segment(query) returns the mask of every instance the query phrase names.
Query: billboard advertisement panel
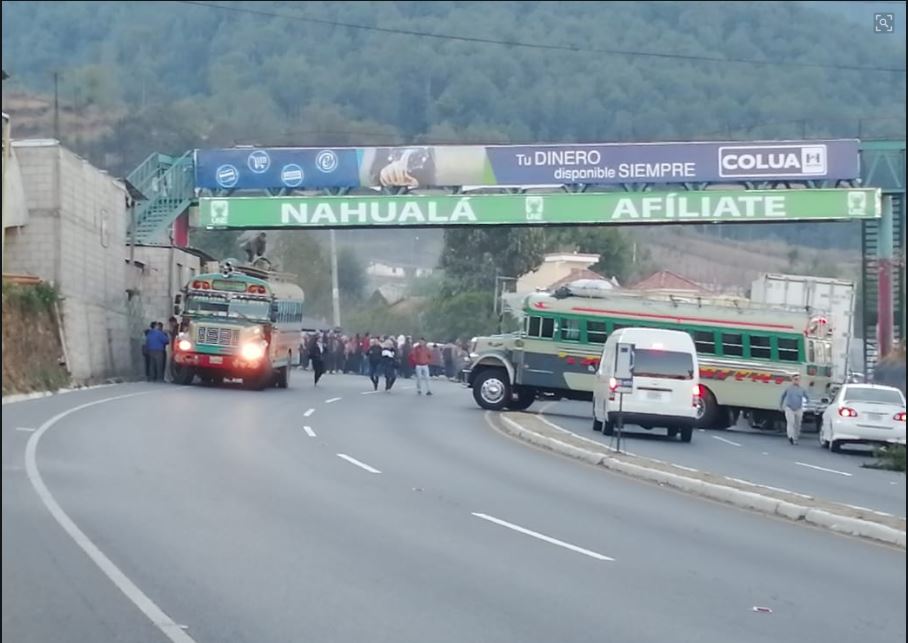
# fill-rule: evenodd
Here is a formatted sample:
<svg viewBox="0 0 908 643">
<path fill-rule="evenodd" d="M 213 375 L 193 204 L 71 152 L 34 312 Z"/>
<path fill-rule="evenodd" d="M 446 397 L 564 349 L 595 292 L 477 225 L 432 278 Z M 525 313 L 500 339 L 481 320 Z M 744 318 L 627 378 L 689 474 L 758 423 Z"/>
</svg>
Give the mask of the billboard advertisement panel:
<svg viewBox="0 0 908 643">
<path fill-rule="evenodd" d="M 211 190 L 305 189 L 381 187 L 521 186 L 579 184 L 612 185 L 635 183 L 732 182 L 751 180 L 850 180 L 860 178 L 858 140 L 727 142 L 468 146 L 427 146 L 343 148 L 243 148 L 195 151 L 196 187 Z"/>
</svg>

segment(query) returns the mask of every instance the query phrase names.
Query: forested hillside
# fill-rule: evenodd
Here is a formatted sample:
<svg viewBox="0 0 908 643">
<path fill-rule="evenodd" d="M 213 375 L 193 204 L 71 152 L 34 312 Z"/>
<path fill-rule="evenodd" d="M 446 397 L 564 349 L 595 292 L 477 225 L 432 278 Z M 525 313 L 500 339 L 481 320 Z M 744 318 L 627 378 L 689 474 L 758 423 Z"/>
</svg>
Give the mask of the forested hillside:
<svg viewBox="0 0 908 643">
<path fill-rule="evenodd" d="M 13 94 L 52 96 L 54 71 L 59 74 L 62 140 L 95 163 L 123 176 L 152 151 L 179 152 L 193 148 L 241 144 L 293 145 L 497 142 L 577 142 L 825 137 L 902 138 L 905 134 L 905 39 L 874 34 L 870 17 L 863 27 L 856 17 L 873 11 L 873 3 L 848 3 L 848 10 L 819 3 L 775 2 L 182 2 L 12 2 L 2 3 L 2 66 L 12 77 L 3 84 L 5 110 Z M 724 236 L 752 240 L 781 233 L 790 243 L 855 250 L 858 238 L 835 226 L 808 223 L 771 231 L 744 226 L 730 227 Z M 411 258 L 441 245 L 438 232 L 394 232 L 356 240 L 359 246 L 381 247 L 380 257 L 394 260 L 395 247 Z M 16 108 L 12 114 L 29 134 L 53 135 L 49 113 L 28 122 L 29 110 Z"/>
</svg>

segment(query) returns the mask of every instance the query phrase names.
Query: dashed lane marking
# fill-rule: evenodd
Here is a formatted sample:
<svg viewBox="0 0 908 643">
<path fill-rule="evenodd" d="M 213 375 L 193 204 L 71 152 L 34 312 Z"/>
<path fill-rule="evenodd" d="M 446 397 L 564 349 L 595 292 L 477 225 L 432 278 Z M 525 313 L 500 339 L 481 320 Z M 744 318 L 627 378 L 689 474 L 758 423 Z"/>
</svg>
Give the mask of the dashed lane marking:
<svg viewBox="0 0 908 643">
<path fill-rule="evenodd" d="M 548 543 L 585 555 L 598 560 L 613 562 L 615 559 L 559 540 L 494 517 L 483 513 L 472 512 L 472 515 L 479 518 Z"/>
<path fill-rule="evenodd" d="M 339 397 L 333 397 L 335 398 L 331 398 L 325 401 L 326 404 L 331 404 L 335 402 L 339 401 L 343 398 Z"/>
<path fill-rule="evenodd" d="M 724 443 L 737 447 L 741 447 L 742 445 L 733 441 L 724 438 L 719 436 L 713 436 L 713 438 Z"/>
<path fill-rule="evenodd" d="M 338 453 L 337 456 L 346 461 L 371 473 L 380 475 L 381 471 L 345 454 Z"/>
<path fill-rule="evenodd" d="M 835 474 L 847 477 L 852 477 L 853 474 L 836 470 L 809 464 L 800 462 L 795 462 L 796 465 L 805 467 L 817 470 Z"/>
<path fill-rule="evenodd" d="M 315 409 L 313 408 L 311 408 L 304 412 L 304 417 L 310 417 L 315 411 Z"/>
<path fill-rule="evenodd" d="M 303 428 L 306 433 L 310 438 L 314 438 L 317 437 L 316 434 L 312 428 L 308 426 L 304 426 Z"/>
</svg>

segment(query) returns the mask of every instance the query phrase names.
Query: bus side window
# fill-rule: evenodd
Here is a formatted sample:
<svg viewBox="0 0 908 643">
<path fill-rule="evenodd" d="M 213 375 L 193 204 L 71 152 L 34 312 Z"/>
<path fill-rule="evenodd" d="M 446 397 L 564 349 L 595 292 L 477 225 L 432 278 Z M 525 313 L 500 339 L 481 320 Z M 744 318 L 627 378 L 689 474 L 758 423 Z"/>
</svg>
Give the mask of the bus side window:
<svg viewBox="0 0 908 643">
<path fill-rule="evenodd" d="M 816 344 L 815 340 L 809 339 L 811 340 L 807 340 L 808 356 L 808 363 L 814 364 L 817 363 L 817 357 Z"/>
<path fill-rule="evenodd" d="M 541 328 L 540 337 L 549 339 L 554 338 L 555 330 L 555 320 L 552 318 L 542 318 L 541 323 Z"/>
<path fill-rule="evenodd" d="M 605 321 L 587 321 L 586 325 L 587 339 L 588 343 L 601 344 L 605 344 L 608 335 Z"/>
<path fill-rule="evenodd" d="M 778 357 L 779 361 L 799 362 L 800 358 L 799 341 L 796 339 L 790 339 L 781 338 L 777 339 Z"/>
<path fill-rule="evenodd" d="M 753 335 L 749 335 L 750 351 L 750 357 L 758 359 L 771 359 L 771 340 L 769 336 Z"/>
<path fill-rule="evenodd" d="M 743 336 L 740 334 L 736 334 L 722 333 L 722 345 L 723 355 L 728 356 L 743 356 Z"/>
<path fill-rule="evenodd" d="M 538 317 L 532 316 L 528 318 L 527 335 L 533 337 L 540 337 L 540 331 L 541 319 Z"/>
<path fill-rule="evenodd" d="M 693 331 L 693 337 L 697 352 L 699 353 L 712 355 L 716 353 L 716 348 L 715 333 L 712 331 Z"/>
<path fill-rule="evenodd" d="M 580 341 L 580 320 L 565 318 L 561 320 L 560 336 L 563 341 Z"/>
</svg>

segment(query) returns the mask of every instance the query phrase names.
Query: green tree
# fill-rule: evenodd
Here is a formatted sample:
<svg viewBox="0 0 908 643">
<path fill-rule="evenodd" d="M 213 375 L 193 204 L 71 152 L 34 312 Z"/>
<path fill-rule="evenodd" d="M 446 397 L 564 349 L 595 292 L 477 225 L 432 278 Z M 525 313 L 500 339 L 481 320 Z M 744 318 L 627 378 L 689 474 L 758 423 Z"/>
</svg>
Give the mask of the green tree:
<svg viewBox="0 0 908 643">
<path fill-rule="evenodd" d="M 355 250 L 349 247 L 342 247 L 338 252 L 337 264 L 338 286 L 341 295 L 350 300 L 357 301 L 362 299 L 366 283 L 366 276 L 365 269 Z"/>
<path fill-rule="evenodd" d="M 535 268 L 542 261 L 544 253 L 544 234 L 541 228 L 495 228 L 449 229 L 445 231 L 445 243 L 440 263 L 445 272 L 445 282 L 442 287 L 442 294 L 446 296 L 460 292 L 494 292 L 497 277 L 517 277 Z"/>
</svg>

